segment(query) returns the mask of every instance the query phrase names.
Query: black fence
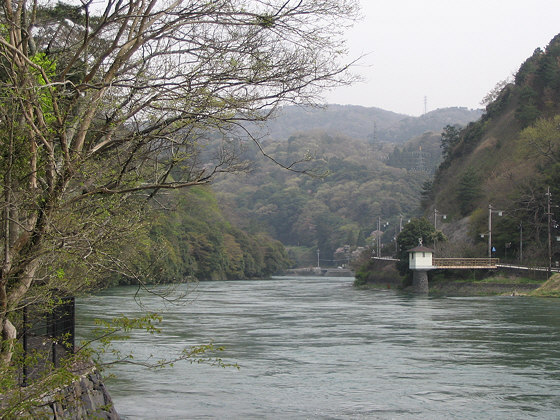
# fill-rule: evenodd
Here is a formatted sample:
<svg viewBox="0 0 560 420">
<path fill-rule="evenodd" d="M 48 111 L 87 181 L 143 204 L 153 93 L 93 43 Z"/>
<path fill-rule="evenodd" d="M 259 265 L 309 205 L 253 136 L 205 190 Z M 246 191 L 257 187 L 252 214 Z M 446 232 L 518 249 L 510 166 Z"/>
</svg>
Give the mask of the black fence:
<svg viewBox="0 0 560 420">
<path fill-rule="evenodd" d="M 26 386 L 31 379 L 35 379 L 46 370 L 58 367 L 62 358 L 75 351 L 75 297 L 65 297 L 55 304 L 52 310 L 46 311 L 33 304 L 27 305 L 22 310 L 22 321 L 23 327 L 20 338 L 22 342 L 24 360 L 21 379 L 22 386 Z M 28 362 L 33 359 L 33 363 Z"/>
</svg>

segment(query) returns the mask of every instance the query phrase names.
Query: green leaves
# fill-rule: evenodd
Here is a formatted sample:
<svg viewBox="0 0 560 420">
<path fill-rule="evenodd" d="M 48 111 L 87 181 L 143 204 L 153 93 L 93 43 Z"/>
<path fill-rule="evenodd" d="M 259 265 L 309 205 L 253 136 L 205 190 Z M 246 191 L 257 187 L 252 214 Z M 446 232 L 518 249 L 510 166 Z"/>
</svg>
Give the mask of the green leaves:
<svg viewBox="0 0 560 420">
<path fill-rule="evenodd" d="M 468 168 L 460 178 L 456 195 L 459 205 L 460 210 L 462 215 L 467 215 L 478 206 L 478 200 L 482 195 L 482 191 L 480 186 L 481 182 L 480 176 L 474 168 Z"/>
</svg>

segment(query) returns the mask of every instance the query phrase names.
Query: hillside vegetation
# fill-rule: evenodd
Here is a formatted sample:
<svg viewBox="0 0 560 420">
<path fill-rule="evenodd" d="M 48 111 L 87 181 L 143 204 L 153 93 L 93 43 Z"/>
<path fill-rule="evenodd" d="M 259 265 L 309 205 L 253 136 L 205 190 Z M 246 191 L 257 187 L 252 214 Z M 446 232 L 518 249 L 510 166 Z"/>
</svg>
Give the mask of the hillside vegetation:
<svg viewBox="0 0 560 420">
<path fill-rule="evenodd" d="M 128 262 L 128 267 L 121 266 L 121 271 L 117 272 L 108 280 L 110 284 L 123 284 L 140 282 L 159 283 L 180 282 L 191 280 L 218 280 L 266 278 L 287 268 L 290 264 L 283 245 L 264 233 L 249 234 L 231 224 L 224 216 L 218 206 L 213 191 L 208 187 L 200 186 L 185 190 L 174 191 L 160 199 L 160 206 L 152 210 L 149 224 L 135 236 L 133 245 L 122 247 L 120 259 Z"/>
<path fill-rule="evenodd" d="M 463 241 L 473 255 L 486 255 L 489 209 L 489 204 L 496 210 L 503 210 L 502 217 L 492 212 L 492 243 L 496 250 L 495 255 L 504 259 L 535 264 L 548 264 L 548 206 L 550 201 L 552 213 L 557 212 L 556 205 L 560 203 L 560 35 L 554 38 L 544 51 L 538 49 L 520 67 L 513 81 L 497 91 L 481 119 L 456 132 L 448 132 L 445 159 L 439 167 L 432 184 L 424 187 L 424 206 L 427 214 L 433 214 L 433 208 L 448 215 L 448 223 L 443 230 L 457 242 Z M 552 239 L 559 232 L 555 216 L 551 213 L 550 224 Z M 552 240 L 551 259 L 556 262 L 559 258 L 558 248 Z M 458 248 L 448 245 L 447 250 Z"/>
<path fill-rule="evenodd" d="M 263 140 L 265 152 L 287 166 L 307 155 L 313 159 L 305 164 L 318 176 L 303 175 L 284 170 L 273 163 L 257 155 L 250 156 L 254 168 L 251 174 L 220 179 L 214 184 L 222 208 L 230 220 L 249 232 L 266 232 L 289 247 L 290 258 L 299 266 L 316 265 L 319 250 L 321 265 L 329 266 L 346 264 L 355 249 L 373 244 L 377 235 L 383 235 L 384 255 L 394 253 L 394 239 L 400 228 L 401 221 L 419 213 L 419 202 L 423 184 L 428 180 L 441 160 L 440 133 L 445 124 L 471 121 L 479 116 L 480 112 L 457 108 L 434 111 L 421 117 L 408 117 L 373 108 L 330 106 L 325 110 L 290 107 L 283 110 L 272 125 Z M 375 120 L 376 132 L 372 131 Z"/>
</svg>

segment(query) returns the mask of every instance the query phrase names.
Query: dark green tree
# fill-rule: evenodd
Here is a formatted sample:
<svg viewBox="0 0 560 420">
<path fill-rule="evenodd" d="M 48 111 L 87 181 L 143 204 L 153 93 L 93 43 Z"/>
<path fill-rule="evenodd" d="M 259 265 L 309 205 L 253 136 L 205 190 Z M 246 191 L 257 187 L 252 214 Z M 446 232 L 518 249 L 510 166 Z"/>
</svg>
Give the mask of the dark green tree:
<svg viewBox="0 0 560 420">
<path fill-rule="evenodd" d="M 434 198 L 433 189 L 433 181 L 431 180 L 427 180 L 423 183 L 422 187 L 421 196 L 421 205 L 423 209 L 427 208 L 432 202 Z"/>
<path fill-rule="evenodd" d="M 441 145 L 443 158 L 446 159 L 449 157 L 453 149 L 453 147 L 459 143 L 461 138 L 460 136 L 461 130 L 459 126 L 453 125 L 446 125 L 443 130 L 441 137 Z"/>
<path fill-rule="evenodd" d="M 476 171 L 472 168 L 468 168 L 461 177 L 459 183 L 457 191 L 457 199 L 459 203 L 459 207 L 462 215 L 465 216 L 475 209 L 477 205 L 477 201 L 481 196 L 480 178 Z"/>
<path fill-rule="evenodd" d="M 530 85 L 526 85 L 521 88 L 518 107 L 515 113 L 516 118 L 520 123 L 522 127 L 527 127 L 537 120 L 540 115 L 540 112 L 536 102 L 537 94 L 534 89 L 529 86 Z"/>
</svg>

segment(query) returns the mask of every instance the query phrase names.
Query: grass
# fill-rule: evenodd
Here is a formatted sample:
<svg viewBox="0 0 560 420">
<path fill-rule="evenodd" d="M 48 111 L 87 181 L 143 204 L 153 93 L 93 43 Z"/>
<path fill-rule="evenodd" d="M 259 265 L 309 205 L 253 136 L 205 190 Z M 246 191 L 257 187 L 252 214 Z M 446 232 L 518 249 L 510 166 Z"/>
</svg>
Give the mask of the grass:
<svg viewBox="0 0 560 420">
<path fill-rule="evenodd" d="M 560 297 L 560 274 L 554 274 L 540 287 L 528 294 L 531 296 L 550 297 Z"/>
<path fill-rule="evenodd" d="M 474 280 L 473 283 L 488 284 L 509 284 L 513 285 L 518 284 L 540 284 L 544 282 L 541 280 L 524 277 L 508 277 L 496 276 L 494 277 L 490 277 L 479 280 Z"/>
</svg>

